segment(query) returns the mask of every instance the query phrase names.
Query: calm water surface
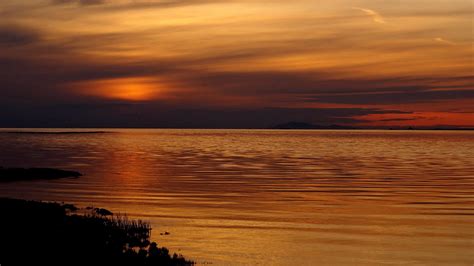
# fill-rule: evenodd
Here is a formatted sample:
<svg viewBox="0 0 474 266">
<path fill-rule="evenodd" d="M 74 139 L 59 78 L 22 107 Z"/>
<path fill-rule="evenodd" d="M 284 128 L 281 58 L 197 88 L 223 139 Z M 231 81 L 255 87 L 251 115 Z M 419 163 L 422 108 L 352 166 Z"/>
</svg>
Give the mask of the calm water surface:
<svg viewBox="0 0 474 266">
<path fill-rule="evenodd" d="M 10 134 L 11 128 L 0 131 L 0 166 L 15 167 L 52 167 L 77 170 L 85 174 L 82 178 L 0 184 L 0 195 L 17 198 L 64 201 L 84 206 L 100 206 L 150 221 L 154 228 L 152 238 L 159 243 L 200 263 L 248 265 L 386 265 L 399 264 L 422 265 L 474 265 L 474 132 L 434 131 L 276 131 L 254 130 L 138 130 L 112 129 L 102 134 Z M 159 235 L 166 230 L 170 235 Z"/>
</svg>

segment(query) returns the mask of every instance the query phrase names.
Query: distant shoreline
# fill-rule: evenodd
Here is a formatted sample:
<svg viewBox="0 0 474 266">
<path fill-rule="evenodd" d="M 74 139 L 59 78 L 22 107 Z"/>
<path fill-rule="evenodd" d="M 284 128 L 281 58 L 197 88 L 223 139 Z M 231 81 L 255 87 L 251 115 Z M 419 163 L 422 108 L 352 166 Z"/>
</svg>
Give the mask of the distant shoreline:
<svg viewBox="0 0 474 266">
<path fill-rule="evenodd" d="M 53 131 L 50 132 L 46 131 L 4 131 L 0 131 L 0 133 L 9 134 L 52 134 L 56 135 L 61 134 L 103 134 L 112 133 L 114 132 L 104 131 L 57 131 L 59 132 Z"/>
<path fill-rule="evenodd" d="M 118 133 L 118 130 L 192 130 L 276 130 L 336 130 L 375 130 L 398 131 L 474 131 L 474 127 L 415 127 L 411 128 L 407 127 L 349 127 L 341 126 L 337 127 L 325 126 L 310 128 L 279 128 L 275 127 L 249 128 L 205 128 L 199 127 L 191 128 L 169 127 L 131 127 L 127 128 L 119 127 L 105 127 L 100 129 L 109 129 L 115 131 L 107 131 L 103 130 L 99 131 L 34 131 L 35 128 L 23 128 L 25 129 L 29 129 L 29 131 L 23 131 L 22 128 L 0 128 L 0 134 L 15 134 L 36 135 L 34 134 L 43 135 L 65 135 L 72 134 L 70 135 L 91 134 L 107 134 Z M 64 130 L 71 129 L 79 129 L 77 128 L 51 127 L 52 128 L 36 128 L 38 129 Z M 79 128 L 83 130 L 92 129 L 97 129 L 95 126 L 90 128 Z M 20 129 L 16 130 L 6 131 L 6 129 Z"/>
<path fill-rule="evenodd" d="M 58 179 L 63 178 L 77 178 L 83 175 L 76 171 L 64 170 L 60 169 L 48 168 L 8 168 L 0 167 L 0 183 L 12 182 L 21 181 L 46 180 Z"/>
</svg>

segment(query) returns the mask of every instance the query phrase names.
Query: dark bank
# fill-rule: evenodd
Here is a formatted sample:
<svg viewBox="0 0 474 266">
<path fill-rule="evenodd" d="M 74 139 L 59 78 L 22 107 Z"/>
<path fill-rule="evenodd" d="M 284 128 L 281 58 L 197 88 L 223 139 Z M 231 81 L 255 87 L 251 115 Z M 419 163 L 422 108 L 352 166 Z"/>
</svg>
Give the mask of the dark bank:
<svg viewBox="0 0 474 266">
<path fill-rule="evenodd" d="M 104 209 L 92 208 L 81 210 L 70 204 L 49 203 L 5 198 L 0 198 L 0 212 L 2 216 L 0 230 L 0 257 L 2 265 L 27 265 L 33 261 L 38 265 L 170 265 L 193 265 L 194 263 L 175 253 L 171 255 L 168 249 L 154 242 L 150 243 L 152 229 L 149 224 L 140 220 L 131 220 L 124 216 L 116 216 Z"/>
</svg>

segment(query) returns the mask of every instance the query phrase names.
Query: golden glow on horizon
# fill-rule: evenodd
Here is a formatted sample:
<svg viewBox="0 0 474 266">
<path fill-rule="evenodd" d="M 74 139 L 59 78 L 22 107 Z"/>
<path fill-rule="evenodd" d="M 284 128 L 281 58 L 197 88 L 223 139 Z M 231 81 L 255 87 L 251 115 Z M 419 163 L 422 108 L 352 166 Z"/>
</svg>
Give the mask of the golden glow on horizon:
<svg viewBox="0 0 474 266">
<path fill-rule="evenodd" d="M 78 93 L 106 98 L 133 101 L 145 101 L 159 98 L 160 94 L 164 92 L 159 86 L 155 79 L 143 77 L 131 77 L 127 78 L 122 78 L 98 80 L 81 82 L 72 85 L 77 89 Z"/>
</svg>

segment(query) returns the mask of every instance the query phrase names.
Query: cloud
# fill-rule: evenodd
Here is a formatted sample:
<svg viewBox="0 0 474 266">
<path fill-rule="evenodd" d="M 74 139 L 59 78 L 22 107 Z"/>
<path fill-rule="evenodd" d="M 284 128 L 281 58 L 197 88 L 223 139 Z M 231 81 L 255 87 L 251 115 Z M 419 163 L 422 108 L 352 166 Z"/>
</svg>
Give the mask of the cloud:
<svg viewBox="0 0 474 266">
<path fill-rule="evenodd" d="M 435 41 L 442 44 L 446 45 L 450 45 L 453 46 L 457 44 L 453 42 L 440 37 L 436 37 L 438 38 L 434 38 L 434 42 Z"/>
<path fill-rule="evenodd" d="M 165 1 L 161 0 L 143 1 L 137 0 L 139 1 L 130 1 L 111 6 L 108 7 L 107 10 L 116 11 L 125 11 L 137 9 L 142 9 L 163 8 L 168 8 L 197 5 L 212 3 L 218 3 L 221 1 L 215 0 L 173 0 Z"/>
<path fill-rule="evenodd" d="M 411 121 L 421 118 L 419 117 L 415 117 L 411 118 L 393 118 L 381 119 L 377 121 L 384 122 L 392 122 L 407 121 Z"/>
<path fill-rule="evenodd" d="M 107 1 L 105 0 L 52 0 L 53 4 L 64 4 L 75 3 L 86 6 L 89 5 L 98 5 L 103 4 Z"/>
<path fill-rule="evenodd" d="M 430 102 L 441 100 L 454 100 L 459 99 L 474 98 L 474 89 L 465 88 L 463 89 L 458 89 L 454 88 L 449 90 L 444 90 L 440 91 L 436 90 L 430 90 L 421 86 L 419 87 L 406 87 L 397 89 L 395 88 L 384 88 L 379 89 L 380 93 L 361 93 L 359 94 L 349 93 L 345 95 L 337 94 L 331 94 L 323 96 L 314 96 L 314 101 L 335 103 L 356 104 L 360 105 L 373 104 L 384 105 L 417 103 Z M 471 78 L 471 82 L 474 81 L 474 78 Z"/>
<path fill-rule="evenodd" d="M 31 44 L 36 42 L 40 40 L 40 34 L 32 29 L 14 25 L 0 25 L 0 46 L 19 46 Z"/>
<path fill-rule="evenodd" d="M 400 113 L 372 108 L 268 108 L 234 109 L 225 108 L 221 109 L 174 107 L 159 102 L 135 104 L 116 102 L 91 102 L 79 104 L 36 104 L 27 106 L 7 105 L 0 105 L 0 126 L 9 127 L 41 126 L 46 127 L 154 127 L 177 128 L 267 128 L 282 123 L 293 121 L 299 121 L 323 125 L 340 124 L 351 124 L 364 121 L 351 118 L 357 116 L 392 114 Z"/>
<path fill-rule="evenodd" d="M 375 23 L 384 24 L 386 23 L 385 19 L 377 12 L 373 10 L 369 9 L 363 8 L 354 7 L 353 9 L 358 10 L 363 12 L 367 15 L 371 17 Z"/>
<path fill-rule="evenodd" d="M 325 121 L 352 123 L 357 112 L 349 108 L 364 109 L 371 107 L 390 108 L 394 104 L 403 111 L 419 107 L 422 102 L 426 109 L 434 108 L 428 105 L 438 101 L 448 101 L 438 110 L 455 107 L 466 111 L 465 105 L 458 108 L 460 99 L 473 98 L 471 49 L 466 45 L 465 28 L 436 23 L 444 14 L 411 21 L 411 17 L 400 17 L 401 10 L 390 13 L 391 8 L 383 8 L 383 14 L 397 22 L 397 27 L 370 27 L 371 23 L 386 24 L 385 19 L 373 9 L 340 7 L 342 12 L 327 13 L 309 12 L 297 13 L 299 6 L 288 14 L 285 4 L 270 6 L 252 2 L 251 8 L 244 4 L 225 4 L 241 0 L 226 0 L 217 5 L 201 6 L 215 0 L 105 0 L 56 0 L 47 4 L 32 8 L 29 2 L 25 5 L 15 4 L 16 13 L 12 13 L 3 21 L 17 25 L 33 25 L 41 31 L 25 27 L 6 25 L 0 27 L 0 106 L 8 104 L 35 114 L 34 106 L 40 104 L 48 106 L 63 104 L 80 105 L 79 110 L 61 107 L 65 114 L 78 115 L 83 123 L 101 112 L 82 104 L 92 101 L 105 108 L 103 120 L 117 120 L 116 126 L 120 126 L 119 118 L 114 118 L 114 112 L 118 107 L 109 105 L 112 100 L 148 99 L 150 104 L 131 107 L 132 118 L 124 117 L 125 124 L 137 125 L 135 114 L 141 113 L 148 119 L 155 114 L 170 114 L 170 120 L 151 121 L 150 124 L 184 126 L 175 120 L 182 119 L 191 126 L 209 126 L 213 120 L 217 126 L 261 126 L 271 122 L 270 113 L 282 119 L 274 122 L 298 121 L 299 114 L 308 120 L 320 117 Z M 300 113 L 292 110 L 257 112 L 263 115 L 254 118 L 243 109 L 260 110 L 264 107 L 287 107 L 300 108 L 309 106 L 320 109 L 324 106 L 332 110 Z M 162 90 L 167 97 L 147 97 L 127 92 L 132 90 L 147 91 L 151 82 L 150 90 Z M 457 49 L 443 49 L 440 45 L 448 45 L 452 42 L 437 36 L 449 36 L 459 42 Z M 67 119 L 55 117 L 56 110 L 46 109 L 42 113 L 61 122 Z M 227 119 L 233 114 L 250 116 L 253 120 Z M 186 117 L 194 113 L 190 110 L 197 110 L 199 121 L 195 122 Z M 224 115 L 214 114 L 209 108 L 219 108 Z M 84 12 L 79 7 L 97 5 Z M 177 110 L 182 116 L 173 116 L 171 110 Z M 32 122 L 34 114 L 25 115 Z M 257 118 L 267 122 L 258 125 Z M 84 93 L 90 90 L 102 93 Z"/>
<path fill-rule="evenodd" d="M 217 0 L 125 0 L 119 1 L 115 0 L 52 0 L 52 3 L 56 5 L 59 4 L 65 4 L 76 3 L 83 6 L 100 5 L 105 4 L 109 4 L 104 6 L 104 10 L 113 11 L 128 11 L 136 9 L 166 8 L 178 7 L 183 6 L 187 6 L 220 2 Z"/>
</svg>

